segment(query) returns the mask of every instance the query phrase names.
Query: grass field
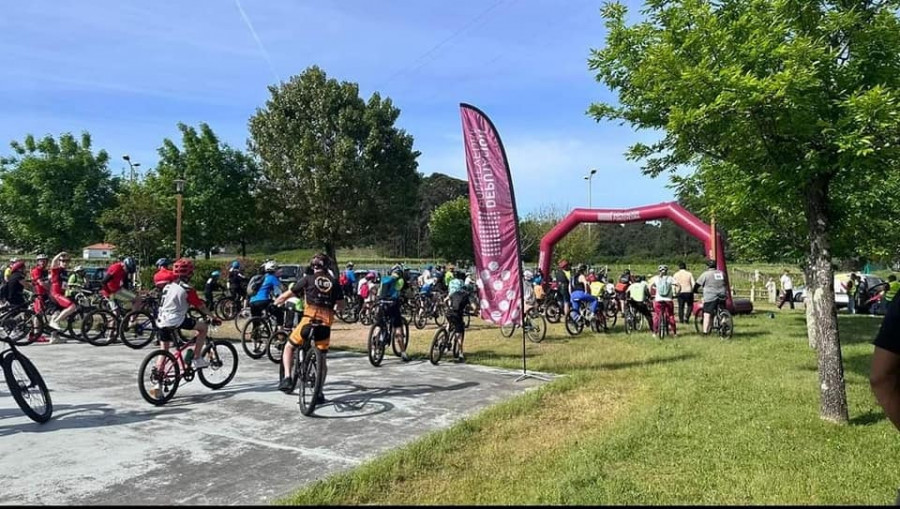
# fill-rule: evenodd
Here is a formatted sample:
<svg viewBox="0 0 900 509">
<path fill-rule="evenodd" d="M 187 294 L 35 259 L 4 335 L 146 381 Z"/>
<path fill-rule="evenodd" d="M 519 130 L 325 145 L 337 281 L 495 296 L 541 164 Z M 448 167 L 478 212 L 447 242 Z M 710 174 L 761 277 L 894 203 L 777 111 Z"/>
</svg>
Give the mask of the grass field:
<svg viewBox="0 0 900 509">
<path fill-rule="evenodd" d="M 865 316 L 840 316 L 840 321 L 851 421 L 846 427 L 820 421 L 815 353 L 806 346 L 803 309 L 776 312 L 774 319 L 762 311 L 737 318 L 732 342 L 700 337 L 691 329 L 681 330 L 678 338 L 659 342 L 646 333 L 626 337 L 619 324 L 612 334 L 568 337 L 561 324 L 552 326 L 544 343 L 527 345 L 529 369 L 568 375 L 541 388 L 499 405 L 351 471 L 317 483 L 280 502 L 304 504 L 892 504 L 900 481 L 900 438 L 874 401 L 867 380 L 872 338 L 881 320 Z M 505 340 L 494 327 L 477 326 L 467 334 L 467 362 L 521 369 L 521 335 Z M 423 357 L 434 327 L 413 333 L 411 353 Z M 362 348 L 362 339 L 343 343 L 345 348 Z"/>
</svg>

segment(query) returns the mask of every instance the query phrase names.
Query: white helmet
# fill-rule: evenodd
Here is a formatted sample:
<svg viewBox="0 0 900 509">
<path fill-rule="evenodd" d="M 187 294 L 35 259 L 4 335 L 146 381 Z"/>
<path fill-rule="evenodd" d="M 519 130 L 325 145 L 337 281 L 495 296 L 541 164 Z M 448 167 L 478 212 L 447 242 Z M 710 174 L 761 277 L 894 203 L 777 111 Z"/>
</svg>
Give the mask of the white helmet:
<svg viewBox="0 0 900 509">
<path fill-rule="evenodd" d="M 525 270 L 523 274 L 525 280 L 528 281 L 532 281 L 533 279 L 533 272 L 530 270 Z"/>
<path fill-rule="evenodd" d="M 264 271 L 267 272 L 273 272 L 277 270 L 278 268 L 278 264 L 274 261 L 267 261 L 263 266 Z"/>
</svg>

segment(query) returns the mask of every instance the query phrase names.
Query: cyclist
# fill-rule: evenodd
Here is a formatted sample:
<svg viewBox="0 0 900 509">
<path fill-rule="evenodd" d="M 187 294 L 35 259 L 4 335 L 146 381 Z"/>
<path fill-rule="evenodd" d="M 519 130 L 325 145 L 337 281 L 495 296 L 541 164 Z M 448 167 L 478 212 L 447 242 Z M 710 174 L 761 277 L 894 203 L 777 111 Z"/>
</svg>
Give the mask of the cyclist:
<svg viewBox="0 0 900 509">
<path fill-rule="evenodd" d="M 379 294 L 380 299 L 387 301 L 384 308 L 385 317 L 394 329 L 394 339 L 398 346 L 403 346 L 400 340 L 403 335 L 403 321 L 401 313 L 399 300 L 401 292 L 405 283 L 402 274 L 402 270 L 398 268 L 393 268 L 390 274 L 381 278 L 381 288 Z M 401 360 L 408 361 L 409 359 L 404 346 L 401 352 Z"/>
<path fill-rule="evenodd" d="M 209 366 L 208 360 L 201 356 L 201 351 L 205 343 L 209 325 L 204 321 L 199 322 L 187 315 L 190 307 L 196 308 L 215 325 L 221 325 L 220 321 L 211 314 L 197 294 L 196 290 L 190 286 L 189 281 L 194 271 L 194 264 L 190 259 L 181 258 L 174 263 L 173 272 L 176 279 L 164 287 L 162 293 L 155 325 L 160 329 L 159 342 L 161 349 L 168 350 L 172 341 L 173 328 L 197 331 L 191 363 L 191 367 L 195 370 L 200 370 Z M 161 387 L 158 383 L 149 390 L 151 397 L 158 398 Z M 165 356 L 160 356 L 157 363 L 157 368 L 162 372 Z"/>
<path fill-rule="evenodd" d="M 524 314 L 527 314 L 536 304 L 537 297 L 535 289 L 534 278 L 534 273 L 530 270 L 526 269 L 523 273 L 523 292 L 525 305 Z"/>
<path fill-rule="evenodd" d="M 627 296 L 626 297 L 626 292 L 633 281 L 630 269 L 626 269 L 619 278 L 614 288 L 619 309 L 624 315 L 624 308 Z"/>
<path fill-rule="evenodd" d="M 219 282 L 220 271 L 216 270 L 211 272 L 210 276 L 207 280 L 204 287 L 204 295 L 206 304 L 208 309 L 214 309 L 213 294 L 214 291 L 222 291 L 222 288 Z"/>
<path fill-rule="evenodd" d="M 122 260 L 111 265 L 108 268 L 101 282 L 101 295 L 109 300 L 110 307 L 115 314 L 120 310 L 117 304 L 117 300 L 132 302 L 134 311 L 140 310 L 141 304 L 141 300 L 130 287 L 129 275 L 134 274 L 136 270 L 136 261 L 131 256 L 126 256 Z"/>
<path fill-rule="evenodd" d="M 9 275 L 2 287 L 4 290 L 4 294 L 0 296 L 0 300 L 5 300 L 10 307 L 16 307 L 25 306 L 26 302 L 23 294 L 24 290 L 24 284 L 26 279 L 25 270 L 25 262 L 17 260 L 8 266 Z"/>
<path fill-rule="evenodd" d="M 239 306 L 242 305 L 247 296 L 244 282 L 247 278 L 241 271 L 241 265 L 239 261 L 235 260 L 231 262 L 229 270 L 227 286 L 233 299 Z"/>
<path fill-rule="evenodd" d="M 465 324 L 463 318 L 465 315 L 465 309 L 469 301 L 471 289 L 464 284 L 465 273 L 460 271 L 453 273 L 453 277 L 448 284 L 448 304 L 447 319 L 453 331 L 459 333 L 459 354 L 457 358 L 457 362 L 464 363 L 465 359 L 463 352 L 463 344 L 465 336 Z M 525 277 L 528 278 L 529 271 L 525 271 Z M 526 279 L 525 286 L 530 286 L 530 284 Z"/>
<path fill-rule="evenodd" d="M 353 291 L 357 285 L 357 281 L 353 262 L 348 262 L 339 279 L 342 289 L 345 295 L 352 295 Z"/>
<path fill-rule="evenodd" d="M 368 310 L 372 306 L 376 299 L 376 290 L 377 285 L 376 280 L 377 276 L 375 272 L 371 271 L 366 274 L 366 276 L 360 280 L 357 292 L 363 303 L 361 313 Z"/>
<path fill-rule="evenodd" d="M 278 326 L 283 325 L 283 308 L 271 306 L 274 297 L 281 293 L 281 282 L 275 274 L 279 267 L 275 261 L 268 261 L 261 267 L 265 275 L 259 288 L 250 299 L 250 309 L 252 317 L 260 317 L 265 309 L 276 317 Z"/>
<path fill-rule="evenodd" d="M 12 267 L 15 264 L 19 261 L 18 258 L 14 257 L 9 260 L 10 261 L 8 265 L 5 269 L 3 275 L 3 280 L 1 281 L 5 282 L 8 281 L 10 276 L 13 271 Z"/>
<path fill-rule="evenodd" d="M 574 319 L 580 311 L 580 306 L 582 302 L 588 302 L 592 313 L 596 318 L 599 301 L 587 292 L 588 285 L 585 273 L 587 269 L 586 264 L 580 264 L 577 268 L 571 284 L 572 290 L 570 300 L 572 308 L 572 314 Z"/>
<path fill-rule="evenodd" d="M 626 291 L 627 299 L 631 304 L 633 309 L 645 317 L 651 326 L 651 335 L 653 334 L 652 329 L 653 317 L 648 304 L 650 292 L 647 284 L 644 280 L 643 276 L 637 275 Z"/>
<path fill-rule="evenodd" d="M 560 301 L 560 304 L 565 314 L 568 314 L 570 309 L 570 264 L 567 259 L 563 259 L 558 262 L 558 269 L 553 276 L 558 285 L 558 293 Z"/>
<path fill-rule="evenodd" d="M 674 297 L 677 292 L 677 284 L 672 276 L 668 275 L 668 268 L 665 264 L 658 267 L 658 276 L 653 282 L 652 287 L 656 289 L 653 303 L 654 307 L 655 318 L 653 326 L 653 331 L 658 331 L 662 324 L 660 319 L 664 310 L 667 312 L 667 321 L 672 332 L 673 337 L 677 337 L 676 322 L 674 312 Z"/>
<path fill-rule="evenodd" d="M 48 257 L 44 254 L 38 254 L 36 260 L 36 265 L 31 271 L 31 282 L 33 290 L 36 296 L 33 306 L 36 313 L 41 313 L 44 308 L 44 304 L 49 294 L 49 275 L 47 269 Z"/>
<path fill-rule="evenodd" d="M 344 304 L 343 289 L 328 270 L 330 261 L 327 255 L 319 253 L 312 258 L 310 264 L 313 274 L 306 274 L 289 289 L 278 296 L 275 301 L 275 305 L 279 305 L 296 295 L 305 297 L 305 305 L 300 323 L 291 333 L 283 351 L 282 360 L 285 375 L 278 387 L 279 390 L 286 392 L 291 389 L 293 382 L 291 377 L 294 348 L 301 347 L 310 335 L 312 321 L 320 324 L 315 347 L 327 352 L 330 344 L 330 334 L 336 310 L 340 311 Z M 324 402 L 324 396 L 320 393 L 316 395 L 317 404 Z M 327 368 L 322 375 L 327 376 Z"/>
<path fill-rule="evenodd" d="M 84 268 L 80 265 L 75 267 L 73 272 L 69 277 L 66 285 L 65 296 L 68 298 L 73 298 L 75 293 L 85 288 L 86 284 Z"/>
<path fill-rule="evenodd" d="M 455 264 L 448 264 L 447 269 L 444 276 L 444 281 L 445 287 L 449 290 L 449 285 L 452 280 L 456 277 L 455 270 Z"/>
<path fill-rule="evenodd" d="M 417 282 L 420 289 L 432 282 L 432 276 L 433 264 L 426 264 L 422 272 L 419 276 Z M 391 272 L 393 271 L 394 267 L 392 267 Z"/>
<path fill-rule="evenodd" d="M 157 259 L 156 264 L 157 269 L 153 279 L 155 287 L 160 290 L 168 284 L 176 280 L 174 272 L 170 268 L 172 261 L 165 257 Z"/>
<path fill-rule="evenodd" d="M 50 266 L 50 276 L 51 288 L 50 295 L 52 299 L 59 307 L 60 311 L 54 314 L 49 321 L 49 325 L 54 331 L 51 335 L 50 344 L 65 343 L 67 338 L 59 336 L 57 333 L 65 328 L 59 323 L 66 320 L 70 315 L 76 311 L 76 306 L 72 301 L 65 297 L 63 287 L 63 274 L 70 259 L 68 253 L 64 252 L 60 252 L 53 259 Z"/>
<path fill-rule="evenodd" d="M 709 334 L 711 322 L 711 316 L 716 312 L 719 300 L 725 300 L 727 290 L 724 273 L 716 268 L 716 261 L 711 259 L 707 261 L 707 269 L 696 279 L 694 290 L 697 291 L 702 287 L 703 315 L 703 335 Z"/>
</svg>

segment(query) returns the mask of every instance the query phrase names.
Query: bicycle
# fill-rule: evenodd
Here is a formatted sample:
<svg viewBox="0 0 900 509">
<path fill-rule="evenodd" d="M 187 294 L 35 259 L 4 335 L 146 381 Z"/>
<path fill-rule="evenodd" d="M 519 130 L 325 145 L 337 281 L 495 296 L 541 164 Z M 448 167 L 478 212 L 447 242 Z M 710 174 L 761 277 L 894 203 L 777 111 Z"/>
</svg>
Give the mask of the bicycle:
<svg viewBox="0 0 900 509">
<path fill-rule="evenodd" d="M 662 340 L 669 335 L 669 321 L 668 319 L 670 311 L 668 305 L 659 306 L 660 313 L 654 313 L 654 315 L 658 315 L 656 321 L 657 325 L 654 333 L 658 339 Z"/>
<path fill-rule="evenodd" d="M 715 330 L 720 338 L 725 339 L 731 339 L 733 336 L 733 318 L 726 306 L 726 300 L 722 298 L 716 299 L 716 311 L 711 316 L 710 332 Z M 701 307 L 698 312 L 694 317 L 695 330 L 699 333 L 703 333 L 703 312 Z"/>
<path fill-rule="evenodd" d="M 282 355 L 284 347 L 287 343 L 290 333 L 297 324 L 302 313 L 294 308 L 299 299 L 293 297 L 286 302 L 285 308 L 284 323 L 280 328 L 277 324 L 274 331 L 267 340 L 265 349 L 268 359 L 272 362 L 280 365 L 282 361 Z"/>
<path fill-rule="evenodd" d="M 363 301 L 356 293 L 352 293 L 345 295 L 345 304 L 341 311 L 336 314 L 338 318 L 345 323 L 350 324 L 356 323 L 360 318 Z"/>
<path fill-rule="evenodd" d="M 385 307 L 394 303 L 394 301 L 382 299 L 378 301 L 378 309 L 375 322 L 370 329 L 367 342 L 368 357 L 371 364 L 376 367 L 380 366 L 384 356 L 385 346 L 390 343 L 394 354 L 402 359 L 402 354 L 408 345 L 409 337 L 409 324 L 406 320 L 401 318 L 403 330 L 402 338 L 400 339 L 401 345 L 397 344 L 394 327 L 388 321 L 387 315 Z M 409 359 L 404 359 L 405 363 Z"/>
<path fill-rule="evenodd" d="M 48 318 L 63 309 L 50 297 L 42 297 L 42 311 L 35 316 L 39 325 L 35 325 L 42 332 L 56 332 L 64 338 L 85 341 L 94 346 L 106 346 L 112 343 L 109 332 L 116 329 L 118 323 L 113 313 L 103 309 L 85 307 L 75 302 L 76 310 L 68 316 L 63 328 L 57 331 L 49 327 Z"/>
<path fill-rule="evenodd" d="M 525 315 L 523 326 L 527 338 L 534 343 L 540 343 L 546 337 L 547 325 L 547 320 L 537 307 L 531 307 Z M 519 325 L 515 322 L 501 326 L 501 334 L 505 337 L 511 337 Z"/>
<path fill-rule="evenodd" d="M 449 322 L 437 329 L 433 337 L 429 351 L 429 360 L 434 365 L 438 365 L 445 351 L 451 350 L 454 360 L 458 360 L 463 338 L 463 334 L 457 331 L 453 330 Z"/>
<path fill-rule="evenodd" d="M 311 415 L 317 406 L 324 398 L 322 392 L 327 372 L 327 365 L 326 361 L 327 351 L 312 346 L 317 340 L 317 330 L 324 325 L 319 321 L 311 321 L 309 339 L 304 341 L 302 345 L 294 348 L 294 352 L 292 364 L 292 385 L 289 393 L 293 392 L 299 380 L 303 382 L 300 384 L 299 403 L 301 413 L 305 416 Z M 284 376 L 284 369 L 280 359 L 279 382 Z"/>
<path fill-rule="evenodd" d="M 50 393 L 44 380 L 35 366 L 27 357 L 16 348 L 16 342 L 4 334 L 0 340 L 4 341 L 9 347 L 0 354 L 0 364 L 10 393 L 20 408 L 31 420 L 42 424 L 47 422 L 52 416 L 53 408 Z"/>
<path fill-rule="evenodd" d="M 608 328 L 606 324 L 605 315 L 602 309 L 596 314 L 590 311 L 589 301 L 579 301 L 580 308 L 577 314 L 574 310 L 566 316 L 565 327 L 568 334 L 574 336 L 580 334 L 587 324 L 593 332 L 608 332 Z"/>
<path fill-rule="evenodd" d="M 156 350 L 145 357 L 139 368 L 139 391 L 146 401 L 157 406 L 163 405 L 173 398 L 182 380 L 190 383 L 196 374 L 203 385 L 214 390 L 222 388 L 230 382 L 236 373 L 238 362 L 237 349 L 228 341 L 215 339 L 208 337 L 200 355 L 208 360 L 210 366 L 196 371 L 191 367 L 190 358 L 194 349 L 195 337 L 185 340 L 175 331 L 176 327 L 167 327 L 159 331 L 161 339 L 166 337 L 172 341 L 176 349 L 174 354 L 168 350 Z M 156 398 L 151 394 L 149 389 L 157 389 Z M 185 349 L 191 352 L 185 360 Z M 158 357 L 163 357 L 160 367 Z M 216 376 L 223 377 L 217 380 Z"/>
<path fill-rule="evenodd" d="M 241 339 L 242 347 L 246 354 L 253 359 L 258 359 L 265 355 L 268 340 L 272 334 L 278 327 L 277 318 L 274 313 L 269 312 L 268 307 L 261 316 L 253 317 L 246 322 L 241 330 Z"/>
<path fill-rule="evenodd" d="M 443 296 L 435 291 L 432 295 L 420 294 L 417 298 L 417 310 L 415 314 L 415 323 L 416 328 L 421 330 L 426 326 L 429 319 L 433 318 L 438 327 L 444 326 L 445 320 L 446 307 L 443 302 Z"/>
<path fill-rule="evenodd" d="M 42 319 L 33 310 L 30 305 L 24 304 L 23 305 L 6 307 L 0 311 L 0 333 L 3 337 L 8 338 L 18 346 L 26 346 L 36 341 L 42 335 L 43 325 Z"/>
<path fill-rule="evenodd" d="M 639 331 L 643 329 L 643 325 L 645 321 L 645 315 L 637 310 L 637 303 L 628 298 L 625 305 L 625 310 L 623 323 L 624 325 L 626 334 L 629 334 L 633 331 Z"/>
</svg>

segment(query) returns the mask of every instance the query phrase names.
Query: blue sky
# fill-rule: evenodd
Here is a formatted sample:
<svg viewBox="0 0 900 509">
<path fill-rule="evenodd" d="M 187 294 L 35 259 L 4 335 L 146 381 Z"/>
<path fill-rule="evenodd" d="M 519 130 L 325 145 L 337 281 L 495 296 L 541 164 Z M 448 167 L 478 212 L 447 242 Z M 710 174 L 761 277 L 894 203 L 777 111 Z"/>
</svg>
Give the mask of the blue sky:
<svg viewBox="0 0 900 509">
<path fill-rule="evenodd" d="M 153 167 L 163 137 L 178 138 L 176 123 L 208 123 L 228 144 L 245 149 L 248 119 L 268 98 L 267 86 L 316 64 L 332 78 L 358 83 L 364 98 L 377 90 L 403 110 L 398 124 L 414 136 L 422 173 L 438 172 L 466 178 L 458 104 L 465 101 L 485 110 L 499 130 L 510 159 L 520 216 L 551 206 L 563 210 L 588 204 L 588 185 L 582 177 L 596 167 L 591 197 L 594 207 L 631 207 L 673 199 L 665 180 L 648 178 L 622 156 L 629 143 L 657 137 L 609 122 L 598 124 L 584 113 L 592 102 L 614 100 L 614 95 L 594 79 L 586 64 L 590 49 L 603 46 L 604 37 L 599 0 L 458 0 L 451 2 L 416 0 L 349 1 L 215 0 L 128 2 L 107 0 L 63 1 L 35 0 L 5 4 L 0 24 L 0 136 L 3 154 L 9 153 L 7 142 L 30 133 L 39 135 L 89 130 L 96 148 L 105 148 L 112 157 L 114 174 L 128 168 L 121 155 L 127 153 L 145 168 Z M 251 23 L 262 49 L 242 16 L 239 5 Z"/>
</svg>

